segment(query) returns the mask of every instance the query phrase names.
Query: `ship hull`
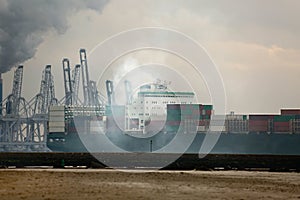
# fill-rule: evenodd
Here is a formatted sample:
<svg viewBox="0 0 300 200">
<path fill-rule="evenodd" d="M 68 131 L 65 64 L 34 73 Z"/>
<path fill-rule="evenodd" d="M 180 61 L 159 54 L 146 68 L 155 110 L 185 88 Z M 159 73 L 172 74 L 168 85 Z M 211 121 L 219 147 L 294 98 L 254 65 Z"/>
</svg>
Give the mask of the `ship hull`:
<svg viewBox="0 0 300 200">
<path fill-rule="evenodd" d="M 181 142 L 175 135 L 179 133 L 165 133 L 161 132 L 151 137 L 145 138 L 134 137 L 121 131 L 116 131 L 112 133 L 100 134 L 84 134 L 73 132 L 67 134 L 55 133 L 48 134 L 48 147 L 54 152 L 141 152 L 176 153 L 200 153 L 229 154 L 265 154 L 288 155 L 300 155 L 300 134 L 272 133 L 273 134 L 261 133 L 222 133 L 218 135 L 215 135 L 215 142 L 210 142 L 211 147 L 202 149 L 200 148 L 208 145 L 205 145 L 207 133 L 197 133 L 191 136 L 189 140 Z M 166 149 L 164 147 L 169 145 L 171 147 Z M 173 144 L 174 140 L 179 140 Z"/>
</svg>

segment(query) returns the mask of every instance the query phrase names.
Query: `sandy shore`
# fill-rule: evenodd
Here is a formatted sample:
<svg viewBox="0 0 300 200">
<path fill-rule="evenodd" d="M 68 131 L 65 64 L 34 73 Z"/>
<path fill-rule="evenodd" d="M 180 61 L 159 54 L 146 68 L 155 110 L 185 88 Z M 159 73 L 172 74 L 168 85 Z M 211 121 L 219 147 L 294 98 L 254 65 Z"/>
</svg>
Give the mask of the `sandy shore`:
<svg viewBox="0 0 300 200">
<path fill-rule="evenodd" d="M 259 172 L 233 171 L 130 171 L 78 169 L 63 169 L 59 170 L 55 169 L 40 170 L 34 169 L 5 169 L 0 171 L 0 196 L 1 200 L 10 199 L 76 199 L 80 200 L 87 199 L 182 199 L 240 199 L 300 199 L 300 173 L 281 173 Z"/>
</svg>

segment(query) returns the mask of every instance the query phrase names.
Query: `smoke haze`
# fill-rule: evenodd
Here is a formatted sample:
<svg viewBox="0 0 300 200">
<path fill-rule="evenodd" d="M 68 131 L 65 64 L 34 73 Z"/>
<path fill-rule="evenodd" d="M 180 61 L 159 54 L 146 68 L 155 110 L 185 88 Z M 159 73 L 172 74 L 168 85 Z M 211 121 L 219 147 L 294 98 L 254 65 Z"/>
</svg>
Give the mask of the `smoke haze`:
<svg viewBox="0 0 300 200">
<path fill-rule="evenodd" d="M 18 46 L 10 47 L 11 50 L 4 55 L 0 53 L 0 71 L 7 71 L 9 67 L 2 65 L 10 60 L 11 66 L 18 62 L 14 59 L 18 53 L 37 50 L 33 58 L 22 62 L 25 66 L 23 84 L 24 98 L 31 99 L 39 89 L 42 71 L 46 64 L 51 64 L 55 80 L 56 96 L 61 98 L 64 94 L 61 61 L 65 56 L 70 59 L 72 66 L 79 62 L 78 52 L 79 48 L 85 48 L 89 55 L 94 47 L 111 36 L 123 31 L 143 27 L 160 27 L 173 29 L 181 32 L 193 38 L 205 48 L 218 67 L 223 78 L 227 95 L 228 108 L 227 112 L 234 111 L 242 114 L 255 113 L 271 113 L 278 114 L 280 108 L 299 108 L 300 92 L 299 88 L 300 82 L 299 76 L 300 72 L 300 32 L 299 13 L 300 1 L 291 0 L 277 1 L 267 0 L 263 1 L 255 0 L 218 0 L 214 1 L 196 0 L 183 1 L 177 0 L 154 1 L 150 0 L 128 0 L 124 1 L 114 0 L 100 3 L 96 0 L 85 5 L 87 1 L 71 0 L 46 0 L 0 0 L 0 50 L 13 38 Z M 195 73 L 186 69 L 184 63 L 173 58 L 156 62 L 169 64 L 173 69 L 175 65 L 193 78 L 190 83 L 200 84 Z M 4 84 L 3 91 L 5 96 L 10 94 L 13 82 L 13 70 L 2 75 Z M 95 72 L 102 66 L 89 65 L 90 78 L 95 80 L 99 78 Z M 210 98 L 205 98 L 202 87 L 198 87 L 199 103 L 210 103 Z M 25 38 L 29 41 L 38 43 L 38 38 L 43 42 L 24 51 Z M 21 32 L 21 24 L 27 22 L 31 27 L 24 33 L 14 37 L 15 32 Z M 157 58 L 158 54 L 147 53 L 147 57 Z M 28 12 L 25 19 L 23 14 L 13 8 Z M 145 59 L 141 59 L 141 64 L 145 63 Z M 92 58 L 88 56 L 89 64 Z M 101 87 L 105 88 L 104 81 Z M 13 30 L 12 20 L 15 25 Z M 68 6 L 68 2 L 73 4 Z M 35 25 L 38 21 L 39 25 Z"/>
<path fill-rule="evenodd" d="M 48 31 L 54 31 L 60 34 L 64 34 L 68 27 L 68 18 L 73 12 L 77 12 L 83 9 L 91 9 L 100 12 L 108 0 L 90 0 L 86 1 L 76 0 L 69 1 L 53 0 L 49 1 L 45 0 L 0 0 L 0 74 L 8 71 L 13 67 L 30 59 L 35 55 L 38 46 L 43 40 L 43 35 Z"/>
</svg>

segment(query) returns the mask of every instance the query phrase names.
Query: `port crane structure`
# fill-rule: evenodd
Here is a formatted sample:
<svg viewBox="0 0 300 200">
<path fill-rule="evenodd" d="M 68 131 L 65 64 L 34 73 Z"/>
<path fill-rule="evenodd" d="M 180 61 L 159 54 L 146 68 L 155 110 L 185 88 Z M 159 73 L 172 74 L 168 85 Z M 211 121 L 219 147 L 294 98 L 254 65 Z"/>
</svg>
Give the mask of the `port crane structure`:
<svg viewBox="0 0 300 200">
<path fill-rule="evenodd" d="M 23 73 L 24 67 L 21 65 L 16 68 L 14 72 L 12 91 L 4 100 L 0 100 L 1 104 L 0 105 L 1 112 L 0 119 L 0 151 L 49 151 L 46 145 L 47 139 L 49 116 L 49 107 L 55 105 L 61 105 L 69 109 L 75 107 L 81 107 L 82 112 L 84 112 L 84 107 L 95 107 L 95 109 L 103 114 L 105 109 L 106 97 L 98 91 L 96 82 L 91 79 L 90 81 L 86 50 L 84 49 L 80 49 L 79 54 L 80 64 L 76 64 L 72 70 L 69 59 L 65 57 L 62 61 L 62 64 L 65 95 L 61 100 L 58 100 L 55 95 L 54 77 L 51 71 L 51 65 L 47 65 L 43 71 L 39 92 L 32 98 L 28 102 L 22 95 Z M 80 79 L 82 80 L 82 89 L 83 99 L 79 99 Z"/>
</svg>

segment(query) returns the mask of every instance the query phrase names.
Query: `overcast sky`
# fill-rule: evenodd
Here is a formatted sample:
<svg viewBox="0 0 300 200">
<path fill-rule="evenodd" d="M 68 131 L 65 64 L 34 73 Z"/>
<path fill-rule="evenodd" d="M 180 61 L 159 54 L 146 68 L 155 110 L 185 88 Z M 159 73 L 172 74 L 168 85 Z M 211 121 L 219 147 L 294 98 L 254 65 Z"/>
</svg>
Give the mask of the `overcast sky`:
<svg viewBox="0 0 300 200">
<path fill-rule="evenodd" d="M 62 22 L 58 27 L 53 23 L 43 23 L 42 28 L 37 28 L 38 40 L 31 50 L 33 57 L 24 62 L 24 73 L 23 96 L 28 100 L 38 93 L 42 70 L 46 64 L 52 64 L 55 80 L 56 94 L 59 98 L 63 96 L 63 87 L 61 61 L 63 57 L 68 57 L 73 65 L 79 62 L 78 54 L 79 48 L 85 48 L 89 51 L 110 36 L 129 29 L 148 26 L 155 26 L 177 30 L 191 37 L 204 47 L 218 67 L 223 78 L 227 95 L 227 111 L 234 111 L 238 113 L 278 113 L 280 108 L 300 108 L 300 23 L 300 0 L 247 0 L 243 1 L 237 0 L 195 1 L 163 1 L 129 0 L 123 1 L 111 0 L 100 4 L 94 3 L 86 5 L 75 4 L 74 9 L 67 10 L 64 15 L 60 14 L 69 6 L 66 2 L 72 2 L 66 0 L 53 6 L 49 5 L 35 4 L 30 5 L 31 1 L 22 1 L 29 6 L 16 9 L 30 9 L 49 8 L 52 14 L 46 15 L 47 19 L 59 15 L 58 21 Z M 13 70 L 3 74 L 4 82 L 4 96 L 11 92 Z M 2 40 L 1 30 L 6 30 L 4 26 L 9 26 L 7 20 L 12 18 L 1 18 L 0 23 L 0 45 Z M 44 12 L 23 12 L 26 13 L 33 13 L 33 17 L 40 18 Z M 6 0 L 0 0 L 2 16 L 5 10 L 3 5 L 8 4 Z M 210 103 L 207 99 L 199 100 L 199 102 Z M 30 51 L 29 49 L 23 49 L 19 51 Z"/>
</svg>

